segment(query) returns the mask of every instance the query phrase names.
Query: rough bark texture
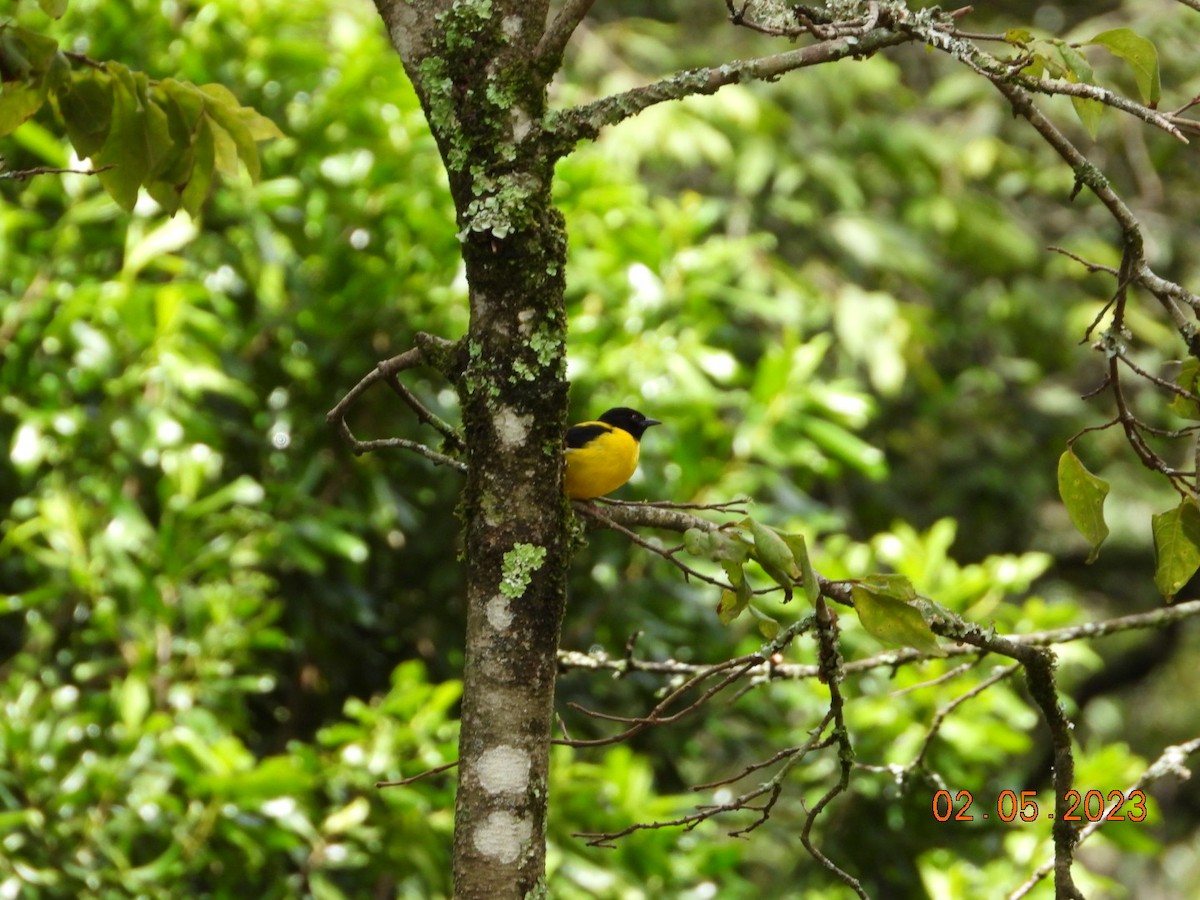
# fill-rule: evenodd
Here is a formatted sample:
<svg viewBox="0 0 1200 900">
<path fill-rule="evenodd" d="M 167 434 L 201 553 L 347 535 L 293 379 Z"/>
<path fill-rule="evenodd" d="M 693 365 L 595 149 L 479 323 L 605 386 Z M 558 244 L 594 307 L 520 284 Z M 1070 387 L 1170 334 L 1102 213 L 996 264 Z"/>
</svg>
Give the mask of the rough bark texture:
<svg viewBox="0 0 1200 900">
<path fill-rule="evenodd" d="M 564 277 L 565 227 L 550 198 L 553 161 L 541 133 L 546 83 L 532 59 L 546 20 L 547 3 L 522 0 L 377 0 L 377 7 L 422 102 L 449 173 L 469 286 L 471 323 L 453 364 L 467 438 L 469 471 L 462 502 L 469 609 L 454 852 L 455 893 L 462 900 L 528 897 L 544 893 L 545 831 L 550 734 L 557 647 L 565 596 L 567 505 L 561 489 L 561 444 L 566 418 Z"/>
</svg>

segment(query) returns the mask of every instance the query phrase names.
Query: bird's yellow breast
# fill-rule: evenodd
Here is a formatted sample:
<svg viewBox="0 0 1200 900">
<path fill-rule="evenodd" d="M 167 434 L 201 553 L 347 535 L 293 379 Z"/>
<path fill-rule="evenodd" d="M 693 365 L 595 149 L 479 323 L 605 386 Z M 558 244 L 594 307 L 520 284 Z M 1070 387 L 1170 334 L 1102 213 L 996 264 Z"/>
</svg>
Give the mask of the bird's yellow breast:
<svg viewBox="0 0 1200 900">
<path fill-rule="evenodd" d="M 597 436 L 581 447 L 566 449 L 565 491 L 571 499 L 591 499 L 605 495 L 625 484 L 636 470 L 639 456 L 639 442 L 624 429 L 613 428 Z"/>
</svg>

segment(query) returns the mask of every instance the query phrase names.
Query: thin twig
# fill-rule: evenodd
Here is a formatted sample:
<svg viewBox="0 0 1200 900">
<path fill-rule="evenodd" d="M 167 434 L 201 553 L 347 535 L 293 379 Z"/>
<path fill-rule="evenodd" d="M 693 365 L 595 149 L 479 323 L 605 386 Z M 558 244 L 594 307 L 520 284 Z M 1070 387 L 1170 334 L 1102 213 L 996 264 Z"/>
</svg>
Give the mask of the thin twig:
<svg viewBox="0 0 1200 900">
<path fill-rule="evenodd" d="M 0 179 L 9 180 L 25 181 L 34 176 L 50 174 L 72 174 L 88 176 L 93 176 L 114 168 L 116 164 L 110 164 L 87 170 L 68 168 L 46 167 L 45 166 L 18 170 L 0 170 Z"/>
<path fill-rule="evenodd" d="M 390 787 L 405 786 L 433 775 L 447 771 L 458 766 L 460 761 L 456 760 L 437 766 L 405 779 L 390 781 L 379 781 L 375 783 L 375 788 L 385 788 Z"/>
</svg>

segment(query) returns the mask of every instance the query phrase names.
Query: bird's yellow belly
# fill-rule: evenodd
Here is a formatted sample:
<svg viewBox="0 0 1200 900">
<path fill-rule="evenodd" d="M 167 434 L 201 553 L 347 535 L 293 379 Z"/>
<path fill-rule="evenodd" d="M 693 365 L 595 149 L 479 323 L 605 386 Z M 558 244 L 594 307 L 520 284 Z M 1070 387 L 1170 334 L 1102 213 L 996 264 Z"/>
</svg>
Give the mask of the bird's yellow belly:
<svg viewBox="0 0 1200 900">
<path fill-rule="evenodd" d="M 624 485 L 636 470 L 639 454 L 638 442 L 624 432 L 613 432 L 599 437 L 587 447 L 568 450 L 566 456 L 565 490 L 568 496 L 574 499 L 590 499 L 602 496 Z"/>
</svg>

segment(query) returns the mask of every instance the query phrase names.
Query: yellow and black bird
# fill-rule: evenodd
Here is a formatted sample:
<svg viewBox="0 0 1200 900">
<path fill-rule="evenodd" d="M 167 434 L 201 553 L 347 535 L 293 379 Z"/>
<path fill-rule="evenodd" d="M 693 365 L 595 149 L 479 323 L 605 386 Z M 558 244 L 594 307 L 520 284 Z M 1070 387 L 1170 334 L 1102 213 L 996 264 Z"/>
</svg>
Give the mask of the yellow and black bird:
<svg viewBox="0 0 1200 900">
<path fill-rule="evenodd" d="M 566 437 L 566 461 L 565 490 L 571 499 L 588 500 L 605 495 L 625 484 L 636 470 L 639 456 L 639 442 L 646 429 L 662 423 L 630 408 L 620 407 L 607 410 L 598 420 L 580 423 L 569 428 Z"/>
</svg>

